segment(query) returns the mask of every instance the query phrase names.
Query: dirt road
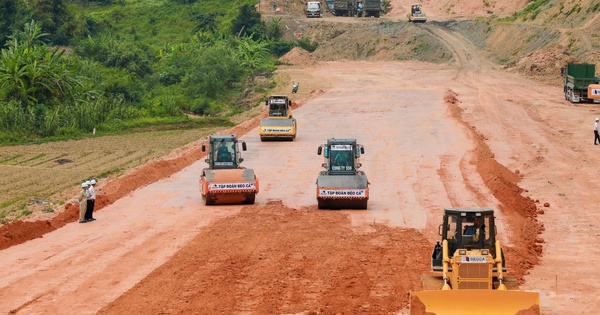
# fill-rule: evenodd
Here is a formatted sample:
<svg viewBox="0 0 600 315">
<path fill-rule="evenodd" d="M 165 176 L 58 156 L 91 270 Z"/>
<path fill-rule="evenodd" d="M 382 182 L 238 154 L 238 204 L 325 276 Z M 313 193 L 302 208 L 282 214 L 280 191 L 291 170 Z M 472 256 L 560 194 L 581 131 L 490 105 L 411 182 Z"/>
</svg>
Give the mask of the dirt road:
<svg viewBox="0 0 600 315">
<path fill-rule="evenodd" d="M 508 270 L 525 280 L 523 288 L 540 291 L 543 314 L 569 314 L 600 313 L 596 293 L 600 288 L 599 274 L 587 263 L 600 254 L 597 248 L 599 215 L 592 206 L 597 203 L 599 147 L 593 145 L 591 127 L 600 110 L 592 106 L 573 106 L 563 102 L 560 88 L 539 84 L 506 72 L 495 70 L 463 38 L 433 26 L 422 26 L 449 45 L 456 55 L 454 65 L 440 65 L 412 62 L 324 62 L 313 68 L 283 68 L 279 73 L 302 83 L 298 99 L 303 105 L 293 113 L 299 123 L 299 135 L 295 142 L 260 142 L 255 128 L 244 136 L 249 148 L 244 158 L 246 167 L 254 168 L 262 186 L 255 206 L 202 206 L 196 182 L 204 164 L 201 160 L 180 172 L 138 190 L 99 211 L 94 223 L 72 223 L 41 238 L 2 250 L 0 257 L 0 313 L 31 314 L 218 313 L 396 313 L 406 311 L 408 291 L 419 289 L 418 277 L 428 269 L 428 259 L 443 206 L 496 208 L 501 239 L 507 247 Z M 315 149 L 329 137 L 356 138 L 367 148 L 361 162 L 372 186 L 368 211 L 316 211 L 315 181 L 322 162 Z M 523 206 L 533 203 L 533 214 Z M 523 192 L 514 185 L 518 180 Z"/>
</svg>

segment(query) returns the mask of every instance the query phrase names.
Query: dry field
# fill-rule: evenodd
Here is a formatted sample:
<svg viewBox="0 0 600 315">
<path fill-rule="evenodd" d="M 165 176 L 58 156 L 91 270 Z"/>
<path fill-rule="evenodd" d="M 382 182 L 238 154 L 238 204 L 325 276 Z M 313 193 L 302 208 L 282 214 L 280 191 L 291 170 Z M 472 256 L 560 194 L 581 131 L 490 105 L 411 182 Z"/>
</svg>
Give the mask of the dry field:
<svg viewBox="0 0 600 315">
<path fill-rule="evenodd" d="M 4 146 L 0 147 L 0 219 L 6 222 L 25 216 L 37 219 L 54 215 L 43 211 L 50 209 L 58 211 L 61 205 L 71 201 L 76 194 L 80 183 L 90 178 L 97 178 L 101 183 L 108 178 L 118 176 L 149 161 L 168 154 L 175 149 L 197 141 L 218 130 L 216 127 L 188 130 L 154 131 L 142 132 L 122 135 L 90 137 L 78 140 L 54 142 L 34 145 Z"/>
</svg>

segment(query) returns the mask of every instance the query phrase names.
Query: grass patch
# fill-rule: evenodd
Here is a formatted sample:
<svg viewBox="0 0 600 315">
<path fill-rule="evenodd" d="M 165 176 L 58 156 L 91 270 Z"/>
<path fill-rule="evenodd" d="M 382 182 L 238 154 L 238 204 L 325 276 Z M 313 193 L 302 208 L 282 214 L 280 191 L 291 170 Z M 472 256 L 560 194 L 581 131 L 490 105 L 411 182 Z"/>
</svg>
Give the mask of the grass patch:
<svg viewBox="0 0 600 315">
<path fill-rule="evenodd" d="M 19 154 L 14 156 L 1 161 L 0 160 L 0 164 L 6 164 L 6 163 L 19 158 L 23 156 L 22 154 Z"/>
<path fill-rule="evenodd" d="M 227 119 L 219 117 L 194 118 L 184 117 L 146 117 L 126 121 L 116 122 L 100 125 L 97 129 L 99 134 L 127 131 L 146 131 L 169 130 L 191 129 L 196 128 L 221 127 L 231 127 L 235 125 Z"/>
<path fill-rule="evenodd" d="M 504 58 L 500 60 L 499 59 L 499 64 L 504 65 L 508 64 L 510 62 L 511 58 Z"/>
<path fill-rule="evenodd" d="M 28 162 L 33 161 L 42 157 L 46 156 L 46 154 L 44 153 L 40 154 L 38 154 L 38 155 L 24 161 L 19 162 L 18 164 L 24 164 Z"/>
<path fill-rule="evenodd" d="M 545 4 L 549 3 L 550 0 L 535 0 L 524 8 L 522 11 L 517 13 L 511 17 L 505 18 L 498 20 L 501 22 L 513 22 L 520 18 L 524 19 L 525 21 L 530 13 L 533 15 L 529 18 L 532 20 L 540 13 L 542 9 L 540 7 L 544 6 Z"/>
<path fill-rule="evenodd" d="M 122 172 L 124 171 L 124 169 L 120 167 L 116 167 L 118 168 L 114 168 L 107 171 L 105 171 L 97 175 L 96 178 L 105 178 L 109 176 L 110 175 Z"/>
<path fill-rule="evenodd" d="M 135 132 L 179 130 L 186 130 L 198 128 L 231 127 L 236 124 L 225 118 L 219 117 L 213 117 L 191 118 L 187 116 L 179 116 L 175 117 L 147 117 L 124 121 L 119 121 L 101 124 L 96 129 L 96 136 L 115 135 Z M 25 137 L 26 141 L 22 138 L 5 138 L 0 136 L 0 146 L 7 145 L 38 144 L 58 141 L 75 140 L 84 139 L 93 135 L 90 133 L 75 135 L 59 135 L 50 137 L 42 138 L 32 135 Z M 17 155 L 1 161 L 0 164 L 22 157 L 22 155 Z M 24 163 L 34 159 L 40 158 L 42 156 L 38 156 L 20 163 Z M 240 112 L 244 111 L 241 108 Z"/>
<path fill-rule="evenodd" d="M 24 197 L 19 197 L 12 199 L 12 200 L 1 203 L 0 204 L 0 209 L 5 208 L 6 208 L 19 202 L 24 200 Z"/>
</svg>

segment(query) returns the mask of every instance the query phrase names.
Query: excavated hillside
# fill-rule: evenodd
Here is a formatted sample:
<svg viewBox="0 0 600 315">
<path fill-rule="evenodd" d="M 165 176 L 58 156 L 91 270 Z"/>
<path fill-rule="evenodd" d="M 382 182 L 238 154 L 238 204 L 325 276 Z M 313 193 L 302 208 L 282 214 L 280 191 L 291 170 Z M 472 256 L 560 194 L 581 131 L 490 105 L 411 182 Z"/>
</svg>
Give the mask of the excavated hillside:
<svg viewBox="0 0 600 315">
<path fill-rule="evenodd" d="M 556 82 L 560 82 L 560 69 L 568 62 L 600 63 L 600 0 L 565 1 L 481 1 L 477 0 L 463 1 L 451 0 L 447 1 L 423 1 L 423 10 L 428 16 L 428 22 L 457 32 L 467 39 L 485 55 L 500 66 L 522 74 Z M 302 16 L 303 2 L 285 2 L 283 14 L 274 14 L 265 9 L 266 20 L 281 18 L 283 22 L 282 31 L 286 36 L 307 38 L 320 44 L 313 55 L 320 60 L 415 60 L 438 63 L 448 62 L 452 54 L 440 39 L 431 35 L 423 25 L 406 23 L 404 17 L 412 1 L 391 1 L 391 9 L 380 19 L 369 18 L 365 19 L 332 16 L 328 11 L 323 19 L 307 19 Z"/>
</svg>

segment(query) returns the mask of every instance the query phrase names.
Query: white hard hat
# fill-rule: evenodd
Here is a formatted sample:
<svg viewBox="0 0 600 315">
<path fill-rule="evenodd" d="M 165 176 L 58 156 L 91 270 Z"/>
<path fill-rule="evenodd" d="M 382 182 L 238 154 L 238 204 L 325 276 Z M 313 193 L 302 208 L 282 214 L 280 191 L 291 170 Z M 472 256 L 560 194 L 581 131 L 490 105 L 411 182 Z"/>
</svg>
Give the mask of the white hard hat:
<svg viewBox="0 0 600 315">
<path fill-rule="evenodd" d="M 91 183 L 90 181 L 86 181 L 85 183 L 88 187 Z"/>
<path fill-rule="evenodd" d="M 90 184 L 95 185 L 97 183 L 95 179 L 92 179 L 90 182 Z"/>
<path fill-rule="evenodd" d="M 81 184 L 81 187 L 84 188 L 88 187 L 88 184 L 85 182 Z"/>
<path fill-rule="evenodd" d="M 594 120 L 599 121 L 599 118 L 597 118 Z"/>
</svg>

